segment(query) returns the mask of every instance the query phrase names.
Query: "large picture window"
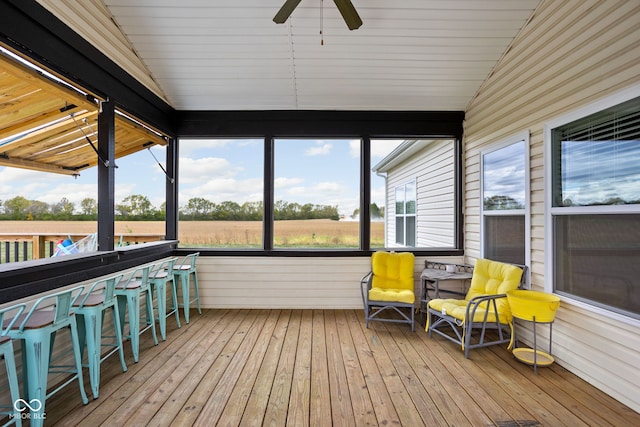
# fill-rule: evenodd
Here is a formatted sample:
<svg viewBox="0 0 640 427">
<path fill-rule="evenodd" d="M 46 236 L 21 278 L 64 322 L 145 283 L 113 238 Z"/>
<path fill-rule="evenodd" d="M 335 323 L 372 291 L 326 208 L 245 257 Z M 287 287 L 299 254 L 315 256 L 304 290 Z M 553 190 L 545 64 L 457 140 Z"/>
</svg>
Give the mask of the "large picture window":
<svg viewBox="0 0 640 427">
<path fill-rule="evenodd" d="M 359 192 L 360 140 L 332 139 L 293 139 L 279 138 L 274 141 L 274 248 L 355 249 L 360 247 L 359 230 Z"/>
<path fill-rule="evenodd" d="M 262 139 L 181 139 L 180 150 L 179 237 L 180 243 L 185 246 L 201 248 L 252 249 L 262 248 L 263 240 L 263 147 L 264 143 Z"/>
<path fill-rule="evenodd" d="M 517 136 L 482 154 L 482 231 L 483 257 L 494 260 L 519 264 L 523 265 L 528 264 L 528 209 L 528 184 L 529 180 L 528 151 L 528 134 Z"/>
<path fill-rule="evenodd" d="M 459 141 L 451 138 L 435 139 L 392 139 L 296 137 L 180 139 L 178 149 L 180 156 L 178 195 L 179 213 L 178 236 L 181 246 L 235 251 L 249 249 L 269 252 L 302 251 L 307 255 L 314 251 L 329 252 L 404 247 L 415 251 L 424 250 L 447 255 L 460 250 L 460 215 L 456 199 L 460 194 L 459 165 Z"/>
<path fill-rule="evenodd" d="M 555 291 L 607 309 L 640 318 L 640 198 L 640 98 L 635 98 L 550 128 L 551 182 L 551 215 L 553 250 L 553 282 Z"/>
</svg>

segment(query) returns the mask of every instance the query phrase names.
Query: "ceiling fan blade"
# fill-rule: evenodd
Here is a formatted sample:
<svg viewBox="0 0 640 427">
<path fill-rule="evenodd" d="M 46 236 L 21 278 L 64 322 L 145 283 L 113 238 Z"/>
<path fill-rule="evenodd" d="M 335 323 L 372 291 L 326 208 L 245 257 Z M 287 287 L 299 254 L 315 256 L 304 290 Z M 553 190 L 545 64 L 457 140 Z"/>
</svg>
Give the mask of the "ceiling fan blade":
<svg viewBox="0 0 640 427">
<path fill-rule="evenodd" d="M 278 24 L 284 24 L 291 14 L 301 1 L 302 0 L 286 0 L 283 5 L 274 17 L 273 21 Z"/>
<path fill-rule="evenodd" d="M 359 28 L 363 23 L 355 8 L 350 0 L 333 0 L 336 5 L 345 22 L 350 30 L 354 30 Z"/>
</svg>

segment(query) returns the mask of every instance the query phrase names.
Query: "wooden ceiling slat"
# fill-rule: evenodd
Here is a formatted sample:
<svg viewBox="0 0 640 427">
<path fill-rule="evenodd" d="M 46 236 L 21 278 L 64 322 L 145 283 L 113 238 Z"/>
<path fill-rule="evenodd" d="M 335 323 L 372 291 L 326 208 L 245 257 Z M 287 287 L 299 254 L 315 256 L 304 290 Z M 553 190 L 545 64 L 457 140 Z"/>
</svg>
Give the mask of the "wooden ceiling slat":
<svg viewBox="0 0 640 427">
<path fill-rule="evenodd" d="M 35 132 L 4 147 L 0 147 L 0 151 L 11 157 L 22 157 L 35 154 L 42 151 L 77 138 L 83 137 L 82 133 L 71 119 L 64 121 Z M 97 116 L 97 112 L 91 112 L 78 115 L 78 120 L 82 120 L 82 118 L 89 118 L 95 121 L 95 116 Z"/>
<path fill-rule="evenodd" d="M 52 80 L 18 62 L 4 56 L 0 56 L 0 142 L 0 165 L 72 175 L 98 164 L 98 157 L 94 149 L 97 145 L 97 121 L 99 105 L 74 90 Z M 167 141 L 161 136 L 123 116 L 117 115 L 115 125 L 116 158 L 131 154 L 144 149 L 147 143 L 166 145 Z M 92 141 L 94 148 L 87 141 L 87 137 Z"/>
<path fill-rule="evenodd" d="M 73 175 L 77 174 L 77 171 L 69 170 L 57 165 L 44 164 L 39 162 L 35 162 L 21 159 L 6 159 L 0 156 L 0 166 L 15 167 L 19 168 L 39 171 L 56 173 L 60 174 Z"/>
<path fill-rule="evenodd" d="M 123 117 L 118 116 L 116 119 L 116 125 L 118 128 L 123 127 L 132 130 L 134 134 L 138 134 L 142 138 L 147 138 L 148 140 L 160 145 L 166 145 L 167 143 L 166 139 L 136 123 L 133 122 Z"/>
<path fill-rule="evenodd" d="M 23 120 L 17 125 L 4 127 L 2 130 L 2 134 L 13 135 L 18 135 L 41 127 L 50 123 L 59 122 L 61 119 L 68 118 L 71 113 L 78 114 L 85 114 L 87 111 L 77 107 L 63 112 L 56 109 L 42 114 L 36 118 L 31 120 Z M 96 114 L 96 111 L 91 114 Z M 79 115 L 75 117 L 80 117 Z"/>
<path fill-rule="evenodd" d="M 65 107 L 65 103 L 58 99 L 45 97 L 41 99 L 28 97 L 24 97 L 13 102 L 11 106 L 0 112 L 0 122 L 3 126 L 0 132 L 1 137 L 6 137 L 5 128 L 10 129 L 23 123 L 32 120 L 36 120 L 44 114 L 46 114 L 57 111 Z"/>
<path fill-rule="evenodd" d="M 11 60 L 7 59 L 0 62 L 0 69 L 14 76 L 19 80 L 29 82 L 52 95 L 69 101 L 76 105 L 81 105 L 88 109 L 96 108 L 96 104 L 70 88 L 59 83 L 56 83 L 45 77 L 36 71 L 28 67 Z"/>
</svg>

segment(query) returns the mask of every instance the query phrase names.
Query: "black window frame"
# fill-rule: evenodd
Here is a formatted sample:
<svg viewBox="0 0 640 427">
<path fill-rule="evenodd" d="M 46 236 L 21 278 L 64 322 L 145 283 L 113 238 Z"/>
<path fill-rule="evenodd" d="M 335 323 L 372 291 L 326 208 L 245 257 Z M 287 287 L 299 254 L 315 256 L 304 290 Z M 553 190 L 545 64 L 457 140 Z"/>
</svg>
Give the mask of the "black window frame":
<svg viewBox="0 0 640 427">
<path fill-rule="evenodd" d="M 253 138 L 262 137 L 264 141 L 264 200 L 263 249 L 199 249 L 203 255 L 211 255 L 342 256 L 363 256 L 380 249 L 370 247 L 370 220 L 369 209 L 371 196 L 370 191 L 370 144 L 372 139 L 409 139 L 448 138 L 454 140 L 455 174 L 455 221 L 456 225 L 454 247 L 445 249 L 406 248 L 417 255 L 446 256 L 463 255 L 462 212 L 462 128 L 463 112 L 377 111 L 295 111 L 178 111 L 176 133 L 180 139 L 207 138 Z M 274 143 L 277 138 L 323 139 L 361 139 L 360 174 L 360 247 L 356 249 L 329 249 L 273 248 L 274 160 Z"/>
</svg>

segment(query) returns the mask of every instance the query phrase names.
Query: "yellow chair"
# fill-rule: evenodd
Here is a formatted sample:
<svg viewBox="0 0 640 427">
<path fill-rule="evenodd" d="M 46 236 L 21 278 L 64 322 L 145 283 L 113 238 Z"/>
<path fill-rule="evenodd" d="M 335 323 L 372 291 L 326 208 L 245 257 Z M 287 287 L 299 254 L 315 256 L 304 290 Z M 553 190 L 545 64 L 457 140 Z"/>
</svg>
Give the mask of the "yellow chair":
<svg viewBox="0 0 640 427">
<path fill-rule="evenodd" d="M 378 251 L 371 256 L 371 271 L 361 279 L 361 291 L 365 314 L 365 320 L 367 328 L 370 320 L 410 324 L 413 332 L 415 327 L 415 313 L 414 268 L 415 258 L 412 253 L 399 253 Z M 389 317 L 383 317 L 379 315 L 389 309 L 399 316 Z"/>
<path fill-rule="evenodd" d="M 433 299 L 428 302 L 426 329 L 430 337 L 434 332 L 461 345 L 467 359 L 470 349 L 505 343 L 509 343 L 513 333 L 512 316 L 506 296 L 507 292 L 517 289 L 521 285 L 524 275 L 523 268 L 510 264 L 484 259 L 478 259 L 475 264 L 470 287 L 464 299 Z M 472 341 L 472 335 L 475 330 L 479 331 L 479 336 Z M 495 335 L 487 336 L 487 330 L 496 331 Z"/>
</svg>

